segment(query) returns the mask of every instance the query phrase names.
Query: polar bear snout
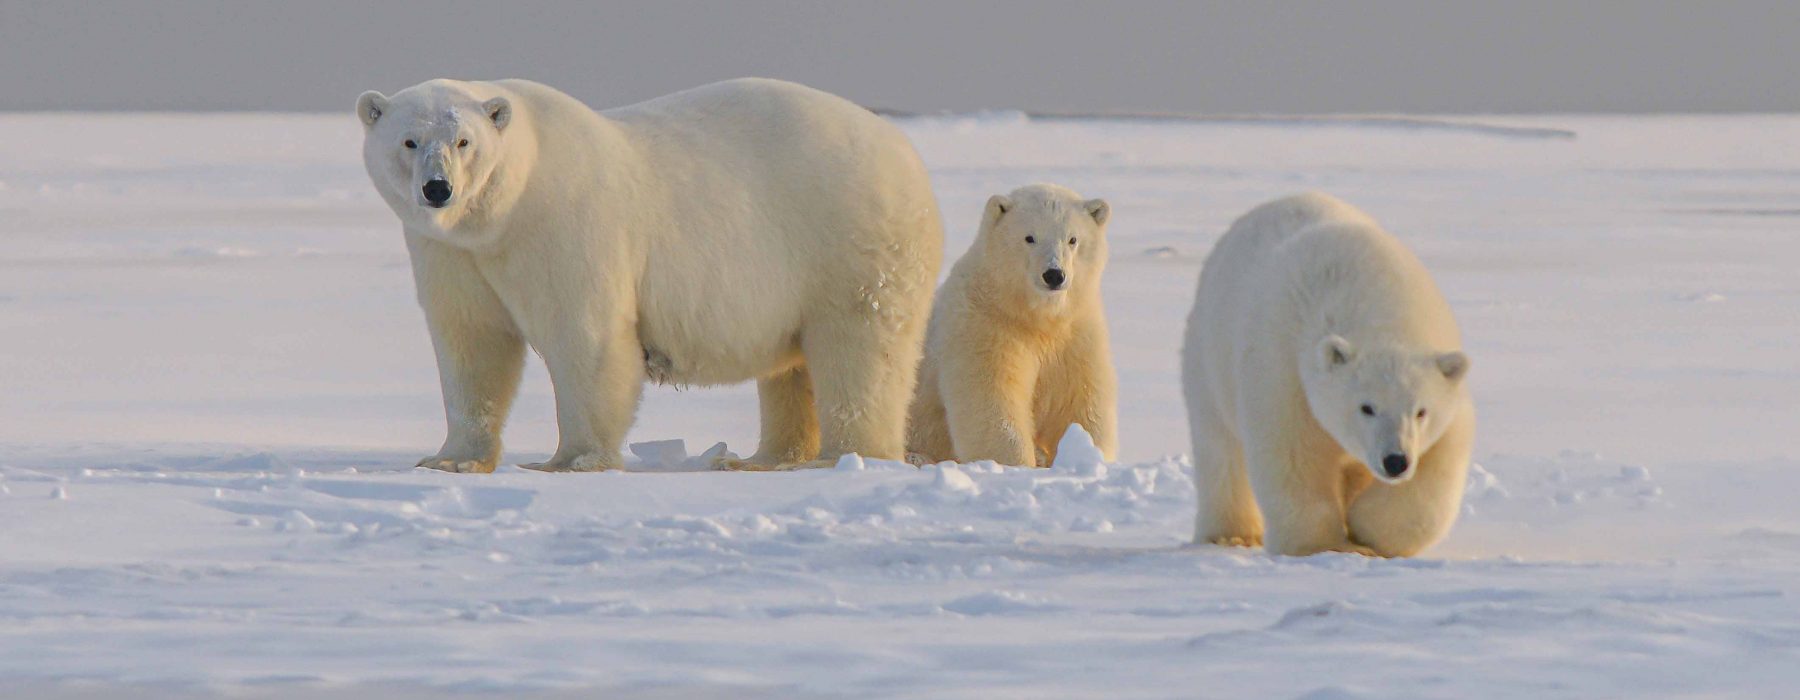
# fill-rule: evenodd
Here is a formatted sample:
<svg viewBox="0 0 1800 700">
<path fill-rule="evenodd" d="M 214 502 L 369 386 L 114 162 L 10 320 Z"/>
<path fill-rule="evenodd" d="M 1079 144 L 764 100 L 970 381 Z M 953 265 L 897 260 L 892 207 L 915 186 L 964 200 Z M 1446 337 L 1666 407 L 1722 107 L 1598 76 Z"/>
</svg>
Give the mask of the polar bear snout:
<svg viewBox="0 0 1800 700">
<path fill-rule="evenodd" d="M 1397 453 L 1391 453 L 1384 456 L 1381 463 L 1382 469 L 1389 478 L 1398 478 L 1405 474 L 1411 465 L 1406 455 Z"/>
<path fill-rule="evenodd" d="M 1063 270 L 1053 267 L 1042 273 L 1042 279 L 1046 288 L 1051 291 L 1059 291 L 1066 285 L 1067 278 Z"/>
<path fill-rule="evenodd" d="M 427 205 L 436 208 L 441 208 L 447 205 L 453 193 L 453 188 L 447 180 L 442 178 L 435 178 L 426 182 L 422 188 L 422 194 Z"/>
</svg>

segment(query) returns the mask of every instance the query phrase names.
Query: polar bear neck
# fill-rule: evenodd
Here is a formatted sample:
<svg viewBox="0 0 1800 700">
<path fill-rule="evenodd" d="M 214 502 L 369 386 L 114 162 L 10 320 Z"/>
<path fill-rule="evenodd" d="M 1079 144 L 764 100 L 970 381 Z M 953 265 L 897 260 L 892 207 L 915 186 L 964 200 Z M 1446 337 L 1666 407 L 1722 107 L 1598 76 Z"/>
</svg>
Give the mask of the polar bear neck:
<svg viewBox="0 0 1800 700">
<path fill-rule="evenodd" d="M 592 201 L 597 208 L 611 211 L 628 210 L 620 201 L 633 197 L 635 179 L 621 175 L 639 161 L 622 126 L 588 109 L 593 118 L 578 129 L 545 127 L 534 120 L 515 118 L 506 133 L 507 143 L 501 158 L 459 220 L 443 231 L 447 240 L 464 249 L 479 253 L 499 251 L 501 239 L 521 232 L 512 214 L 522 211 L 562 211 L 570 201 Z M 551 173 L 590 172 L 595 178 L 557 181 Z M 594 192 L 573 192 L 572 187 L 597 185 Z"/>
</svg>

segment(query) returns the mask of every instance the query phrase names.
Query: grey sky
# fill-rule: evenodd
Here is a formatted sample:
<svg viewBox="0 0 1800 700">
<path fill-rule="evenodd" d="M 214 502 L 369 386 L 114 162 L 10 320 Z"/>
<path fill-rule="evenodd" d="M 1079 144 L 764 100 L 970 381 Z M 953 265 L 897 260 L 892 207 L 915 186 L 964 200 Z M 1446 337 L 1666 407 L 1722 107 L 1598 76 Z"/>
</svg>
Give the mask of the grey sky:
<svg viewBox="0 0 1800 700">
<path fill-rule="evenodd" d="M 178 0 L 0 0 L 0 109 L 347 110 L 362 89 L 394 90 L 431 77 L 538 79 L 605 108 L 720 79 L 752 74 L 798 80 L 871 105 L 914 110 L 1006 108 L 1057 111 L 1275 112 L 1605 112 L 1790 111 L 1800 107 L 1800 2 L 1081 2 L 574 2 L 566 0 L 291 0 L 287 2 Z"/>
</svg>

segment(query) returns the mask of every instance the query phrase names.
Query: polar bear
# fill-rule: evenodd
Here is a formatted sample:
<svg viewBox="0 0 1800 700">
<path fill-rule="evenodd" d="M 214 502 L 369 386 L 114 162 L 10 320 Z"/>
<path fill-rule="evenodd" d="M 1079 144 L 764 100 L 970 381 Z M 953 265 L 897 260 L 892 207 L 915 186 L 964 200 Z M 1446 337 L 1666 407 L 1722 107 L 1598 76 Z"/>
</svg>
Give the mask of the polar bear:
<svg viewBox="0 0 1800 700">
<path fill-rule="evenodd" d="M 1418 259 L 1363 212 L 1329 195 L 1312 193 L 1280 199 L 1257 207 L 1231 225 L 1204 263 L 1182 350 L 1184 390 L 1189 413 L 1198 504 L 1195 538 L 1197 543 L 1264 545 L 1269 552 L 1291 555 L 1344 551 L 1393 557 L 1412 555 L 1441 538 L 1457 516 L 1471 452 L 1476 417 L 1464 379 L 1470 367 L 1450 308 Z"/>
<path fill-rule="evenodd" d="M 364 160 L 375 187 L 402 222 L 418 294 L 435 347 L 448 423 L 448 439 L 422 466 L 458 472 L 490 472 L 501 454 L 501 429 L 517 387 L 527 345 L 543 356 L 554 388 L 560 442 L 550 461 L 529 467 L 551 471 L 616 469 L 646 378 L 697 386 L 758 380 L 762 424 L 759 450 L 733 467 L 771 468 L 852 453 L 891 459 L 903 458 L 903 428 L 942 252 L 941 220 L 925 168 L 900 129 L 851 102 L 797 84 L 745 78 L 702 87 L 600 113 L 556 90 L 530 81 L 429 81 L 394 94 L 364 93 L 355 107 L 365 129 Z"/>
<path fill-rule="evenodd" d="M 1107 258 L 1106 225 L 1111 209 L 1103 199 L 1088 199 L 1057 185 L 1037 184 L 988 199 L 975 243 L 953 268 L 934 305 L 918 385 L 909 414 L 907 444 L 914 460 L 990 460 L 1007 465 L 1048 466 L 1055 458 L 1057 443 L 1072 422 L 1082 424 L 1108 460 L 1116 458 L 1116 383 L 1100 291 L 1101 276 Z"/>
</svg>

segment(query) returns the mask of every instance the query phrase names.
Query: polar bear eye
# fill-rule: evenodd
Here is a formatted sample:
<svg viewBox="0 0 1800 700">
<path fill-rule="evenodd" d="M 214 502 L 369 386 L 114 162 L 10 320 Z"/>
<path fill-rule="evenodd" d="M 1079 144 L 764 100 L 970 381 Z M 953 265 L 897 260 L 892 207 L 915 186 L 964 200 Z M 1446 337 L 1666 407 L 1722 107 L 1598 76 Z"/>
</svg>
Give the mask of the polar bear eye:
<svg viewBox="0 0 1800 700">
<path fill-rule="evenodd" d="M 1360 410 L 1363 415 L 1368 416 L 1375 416 L 1375 411 L 1371 404 L 1361 404 Z"/>
<path fill-rule="evenodd" d="M 1069 241 L 1069 245 L 1073 246 L 1077 244 L 1077 239 L 1075 238 L 1070 238 Z"/>
<path fill-rule="evenodd" d="M 466 148 L 469 143 L 467 139 L 462 139 L 457 142 L 457 148 Z"/>
<path fill-rule="evenodd" d="M 1424 420 L 1427 415 L 1426 409 L 1422 408 L 1416 412 L 1415 418 L 1419 420 Z"/>
<path fill-rule="evenodd" d="M 1028 244 L 1035 244 L 1035 237 L 1029 235 L 1025 237 L 1025 242 Z"/>
<path fill-rule="evenodd" d="M 414 140 L 409 139 L 403 142 L 406 149 L 416 149 L 417 145 Z"/>
</svg>

